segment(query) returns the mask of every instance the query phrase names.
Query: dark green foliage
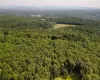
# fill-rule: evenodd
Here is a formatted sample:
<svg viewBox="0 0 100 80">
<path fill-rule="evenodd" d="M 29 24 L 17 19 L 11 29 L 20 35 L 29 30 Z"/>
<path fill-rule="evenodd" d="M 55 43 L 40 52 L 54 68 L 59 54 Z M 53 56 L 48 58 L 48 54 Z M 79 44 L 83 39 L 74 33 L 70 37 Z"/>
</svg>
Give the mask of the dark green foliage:
<svg viewBox="0 0 100 80">
<path fill-rule="evenodd" d="M 28 28 L 40 28 L 47 29 L 53 27 L 53 23 L 49 22 L 45 20 L 46 21 L 42 21 L 41 18 L 36 18 L 21 16 L 8 16 L 4 15 L 6 16 L 0 16 L 0 27 L 3 28 L 1 27 L 6 28 L 22 28 L 20 29 L 25 28 L 23 29 Z M 6 23 L 6 24 L 5 25 L 5 23 Z"/>
</svg>

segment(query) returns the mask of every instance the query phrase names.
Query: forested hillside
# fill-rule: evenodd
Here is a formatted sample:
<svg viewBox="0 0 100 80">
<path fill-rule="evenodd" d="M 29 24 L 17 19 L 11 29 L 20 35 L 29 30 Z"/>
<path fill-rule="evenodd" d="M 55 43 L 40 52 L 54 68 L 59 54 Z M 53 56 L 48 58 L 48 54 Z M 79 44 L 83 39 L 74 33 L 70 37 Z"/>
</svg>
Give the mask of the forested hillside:
<svg viewBox="0 0 100 80">
<path fill-rule="evenodd" d="M 100 21 L 92 20 L 87 20 L 79 18 L 74 17 L 56 18 L 42 18 L 45 20 L 41 20 L 41 18 L 36 18 L 21 16 L 12 16 L 2 15 L 4 16 L 0 16 L 0 80 L 55 80 L 59 77 L 65 78 L 72 75 L 77 76 L 79 80 L 100 80 Z M 65 24 L 76 25 L 74 26 L 67 27 L 56 29 L 52 29 L 55 24 Z M 75 77 L 70 77 L 73 79 L 71 80 L 76 80 Z"/>
<path fill-rule="evenodd" d="M 26 7 L 25 8 L 23 7 L 21 8 L 20 6 L 19 8 L 13 9 L 0 9 L 0 15 L 5 15 L 3 14 L 7 15 L 11 15 L 24 16 L 29 16 L 39 14 L 41 14 L 42 18 L 43 16 L 46 17 L 52 17 L 52 18 L 56 17 L 54 18 L 59 17 L 75 17 L 87 19 L 98 20 L 100 20 L 100 9 L 63 9 L 65 8 L 59 9 L 61 7 L 58 7 L 58 9 L 53 9 L 56 7 L 53 8 L 52 6 L 52 9 L 48 9 L 46 6 L 47 9 L 42 9 L 38 8 L 34 9 L 33 7 L 33 9 Z"/>
</svg>

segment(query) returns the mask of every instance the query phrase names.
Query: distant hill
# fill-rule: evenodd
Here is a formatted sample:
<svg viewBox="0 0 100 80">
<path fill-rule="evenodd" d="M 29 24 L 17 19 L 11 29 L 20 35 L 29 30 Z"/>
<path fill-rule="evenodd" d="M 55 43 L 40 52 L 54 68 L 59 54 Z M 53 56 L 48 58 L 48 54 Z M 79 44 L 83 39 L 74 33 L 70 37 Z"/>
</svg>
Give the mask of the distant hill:
<svg viewBox="0 0 100 80">
<path fill-rule="evenodd" d="M 67 17 L 65 16 L 69 17 L 67 16 L 71 17 L 75 17 L 87 19 L 100 20 L 100 9 L 98 8 L 87 7 L 83 7 L 71 6 L 73 7 L 69 6 L 62 6 L 64 7 L 60 6 L 31 6 L 33 7 L 29 6 L 31 7 L 23 6 L 18 6 L 12 5 L 14 6 L 0 6 L 0 15 L 8 14 L 9 15 L 18 15 L 18 16 L 22 15 L 26 16 L 37 15 L 39 14 L 46 17 L 55 17 L 53 16 L 60 17 Z"/>
<path fill-rule="evenodd" d="M 0 9 L 12 9 L 25 10 L 56 10 L 54 9 L 59 10 L 60 9 L 61 10 L 66 9 L 71 10 L 69 9 L 74 10 L 72 9 L 77 10 L 90 9 L 98 9 L 100 8 L 89 7 L 85 7 L 71 6 L 29 6 L 31 7 L 25 6 L 18 6 L 12 5 L 14 6 L 0 6 Z"/>
</svg>

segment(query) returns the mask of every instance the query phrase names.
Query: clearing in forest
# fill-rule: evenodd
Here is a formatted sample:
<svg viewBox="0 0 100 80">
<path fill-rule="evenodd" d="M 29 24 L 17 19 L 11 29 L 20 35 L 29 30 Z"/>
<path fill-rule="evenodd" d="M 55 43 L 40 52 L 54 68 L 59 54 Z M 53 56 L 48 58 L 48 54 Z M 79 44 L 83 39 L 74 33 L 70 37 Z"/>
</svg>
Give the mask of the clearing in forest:
<svg viewBox="0 0 100 80">
<path fill-rule="evenodd" d="M 54 29 L 66 27 L 76 26 L 75 25 L 65 24 L 56 24 L 54 27 Z"/>
</svg>

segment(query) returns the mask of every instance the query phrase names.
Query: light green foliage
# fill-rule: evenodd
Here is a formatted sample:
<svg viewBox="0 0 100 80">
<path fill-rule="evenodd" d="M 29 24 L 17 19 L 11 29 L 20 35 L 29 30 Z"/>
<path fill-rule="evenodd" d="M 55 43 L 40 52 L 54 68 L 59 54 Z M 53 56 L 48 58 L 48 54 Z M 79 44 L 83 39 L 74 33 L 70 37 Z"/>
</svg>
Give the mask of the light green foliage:
<svg viewBox="0 0 100 80">
<path fill-rule="evenodd" d="M 41 22 L 39 18 L 34 19 L 32 18 L 26 17 L 4 16 L 0 16 L 0 66 L 0 80 L 55 80 L 53 79 L 60 80 L 85 80 L 100 79 L 100 31 L 100 27 L 97 26 L 100 25 L 98 21 L 94 23 L 93 23 L 94 21 L 89 20 L 87 24 L 87 20 L 83 20 L 75 18 L 67 18 L 67 21 L 65 18 L 59 19 L 50 19 L 49 18 L 47 22 Z M 54 23 L 59 23 L 62 19 L 62 24 L 67 23 L 68 19 L 70 20 L 68 21 L 72 21 L 72 25 L 76 25 L 77 26 L 63 28 L 57 29 L 47 29 L 51 27 L 51 22 L 54 21 Z M 92 25 L 88 23 L 92 23 L 93 25 Z M 48 26 L 49 23 L 49 27 Z"/>
</svg>

